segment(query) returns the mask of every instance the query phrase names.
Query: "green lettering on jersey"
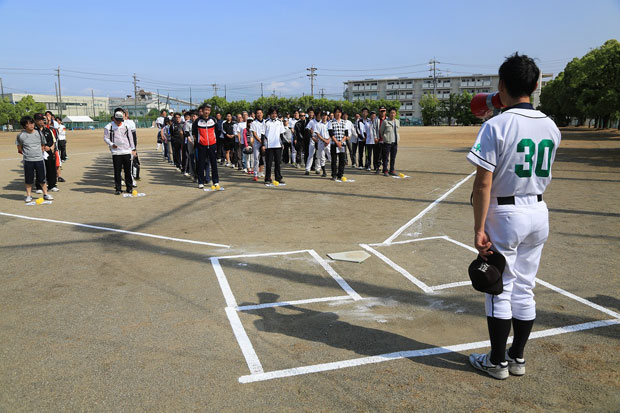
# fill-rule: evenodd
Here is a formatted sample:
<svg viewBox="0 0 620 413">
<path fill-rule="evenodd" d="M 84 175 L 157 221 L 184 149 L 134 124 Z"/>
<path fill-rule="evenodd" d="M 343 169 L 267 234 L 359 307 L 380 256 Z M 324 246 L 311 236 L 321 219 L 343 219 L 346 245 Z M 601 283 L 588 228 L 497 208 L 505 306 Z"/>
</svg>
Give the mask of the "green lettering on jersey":
<svg viewBox="0 0 620 413">
<path fill-rule="evenodd" d="M 520 141 L 517 146 L 517 152 L 522 153 L 526 152 L 527 147 L 527 153 L 525 153 L 524 164 L 517 164 L 515 167 L 515 173 L 521 178 L 528 178 L 532 176 L 533 163 L 533 159 L 535 152 L 536 148 L 534 142 L 530 139 L 525 138 Z"/>
<path fill-rule="evenodd" d="M 478 144 L 474 146 L 474 150 L 477 152 L 480 152 L 481 148 L 481 144 L 479 142 Z"/>
<path fill-rule="evenodd" d="M 536 146 L 534 142 L 530 139 L 526 138 L 520 141 L 517 145 L 517 153 L 525 153 L 524 160 L 524 164 L 517 164 L 515 167 L 515 173 L 521 178 L 527 178 L 531 177 L 534 164 L 534 156 L 536 156 L 536 161 L 535 174 L 539 177 L 549 177 L 551 170 L 551 160 L 554 146 L 554 142 L 549 139 L 544 139 Z"/>
</svg>

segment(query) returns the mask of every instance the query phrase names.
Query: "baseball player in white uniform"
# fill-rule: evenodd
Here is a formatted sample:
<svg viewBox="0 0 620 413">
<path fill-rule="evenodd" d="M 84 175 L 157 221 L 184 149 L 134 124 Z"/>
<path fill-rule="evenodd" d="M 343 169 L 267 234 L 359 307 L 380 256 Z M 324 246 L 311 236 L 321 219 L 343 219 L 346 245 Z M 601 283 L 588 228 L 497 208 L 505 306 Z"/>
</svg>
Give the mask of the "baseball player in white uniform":
<svg viewBox="0 0 620 413">
<path fill-rule="evenodd" d="M 316 128 L 320 120 L 322 112 L 317 110 L 316 117 L 311 119 L 306 126 L 306 129 L 310 130 L 311 138 L 309 145 L 308 152 L 308 156 L 305 171 L 306 169 L 305 175 L 309 175 L 311 169 L 314 162 L 314 157 L 318 140 L 316 133 Z M 319 174 L 319 165 L 318 158 L 315 164 L 315 168 L 316 174 Z"/>
<path fill-rule="evenodd" d="M 532 328 L 536 314 L 533 290 L 543 247 L 549 231 L 547 206 L 543 199 L 543 194 L 551 179 L 551 169 L 561 138 L 560 132 L 553 121 L 543 113 L 534 109 L 530 102 L 530 95 L 535 90 L 540 72 L 534 61 L 527 56 L 515 53 L 504 61 L 499 70 L 499 92 L 502 103 L 507 106 L 503 113 L 485 122 L 482 126 L 467 159 L 477 167 L 473 193 L 475 246 L 483 258 L 497 251 L 506 258 L 506 266 L 503 273 L 503 292 L 499 295 L 486 295 L 486 315 L 492 350 L 487 354 L 473 354 L 468 358 L 472 366 L 498 379 L 504 379 L 511 375 L 525 375 L 524 348 Z M 506 352 L 506 343 L 512 325 L 514 332 L 514 340 L 510 349 Z"/>
</svg>

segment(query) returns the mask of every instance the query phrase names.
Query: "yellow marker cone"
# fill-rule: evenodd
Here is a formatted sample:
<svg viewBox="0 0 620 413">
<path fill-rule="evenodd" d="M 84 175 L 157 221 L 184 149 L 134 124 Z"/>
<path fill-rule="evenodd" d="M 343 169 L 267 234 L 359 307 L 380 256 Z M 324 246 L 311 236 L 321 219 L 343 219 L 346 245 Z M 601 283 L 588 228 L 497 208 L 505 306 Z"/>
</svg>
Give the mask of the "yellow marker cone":
<svg viewBox="0 0 620 413">
<path fill-rule="evenodd" d="M 216 188 L 213 184 L 210 188 L 211 190 L 215 190 Z"/>
<path fill-rule="evenodd" d="M 277 181 L 273 181 L 274 186 L 279 186 L 279 182 Z"/>
<path fill-rule="evenodd" d="M 347 180 L 347 178 L 346 177 L 342 177 L 341 181 L 342 180 L 344 182 L 348 181 Z"/>
<path fill-rule="evenodd" d="M 43 198 L 40 198 L 36 199 L 35 203 L 38 205 L 41 205 L 44 201 L 44 199 Z"/>
<path fill-rule="evenodd" d="M 132 196 L 135 197 L 137 197 L 138 193 L 138 192 L 137 190 L 133 190 L 132 192 Z"/>
<path fill-rule="evenodd" d="M 406 176 L 402 173 L 399 173 L 399 177 L 403 178 Z"/>
</svg>

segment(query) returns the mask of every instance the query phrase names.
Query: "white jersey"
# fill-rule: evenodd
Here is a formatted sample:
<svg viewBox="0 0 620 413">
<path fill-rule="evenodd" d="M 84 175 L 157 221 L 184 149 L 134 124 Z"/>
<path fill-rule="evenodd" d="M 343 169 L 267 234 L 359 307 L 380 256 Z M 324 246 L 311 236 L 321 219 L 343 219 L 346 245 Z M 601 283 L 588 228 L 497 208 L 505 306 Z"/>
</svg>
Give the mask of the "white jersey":
<svg viewBox="0 0 620 413">
<path fill-rule="evenodd" d="M 254 142 L 254 146 L 260 146 L 261 144 L 262 137 L 265 133 L 265 120 L 259 121 L 260 120 L 255 120 L 251 123 L 250 130 L 252 132 L 256 135 Z"/>
<path fill-rule="evenodd" d="M 493 184 L 491 190 L 491 197 L 505 197 L 517 195 L 536 195 L 543 194 L 551 179 L 551 167 L 561 140 L 561 134 L 554 122 L 543 113 L 537 110 L 521 108 L 512 108 L 484 123 L 479 132 L 475 143 L 467 156 L 470 162 L 493 173 Z"/>
<path fill-rule="evenodd" d="M 313 130 L 313 135 L 318 138 L 317 134 L 321 134 L 319 135 L 324 139 L 330 140 L 330 139 L 328 131 L 328 123 L 318 122 L 316 122 L 316 123 Z M 323 142 L 319 140 L 322 144 Z"/>
<path fill-rule="evenodd" d="M 129 119 L 127 119 L 123 121 L 129 129 L 133 131 L 136 131 L 136 125 L 134 121 Z"/>
<path fill-rule="evenodd" d="M 59 124 L 58 129 L 57 127 L 58 135 L 58 140 L 66 140 L 66 128 L 63 124 Z"/>
</svg>

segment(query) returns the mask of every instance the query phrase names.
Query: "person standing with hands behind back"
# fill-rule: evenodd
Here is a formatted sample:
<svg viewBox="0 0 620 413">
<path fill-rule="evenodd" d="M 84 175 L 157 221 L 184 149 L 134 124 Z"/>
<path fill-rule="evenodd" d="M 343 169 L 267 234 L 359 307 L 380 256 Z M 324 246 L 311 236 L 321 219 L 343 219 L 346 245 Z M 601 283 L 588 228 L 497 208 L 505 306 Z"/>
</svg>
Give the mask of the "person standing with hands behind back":
<svg viewBox="0 0 620 413">
<path fill-rule="evenodd" d="M 554 122 L 530 104 L 530 96 L 536 88 L 540 72 L 532 58 L 516 53 L 507 58 L 499 68 L 499 93 L 501 100 L 507 107 L 502 113 L 484 123 L 467 158 L 477 169 L 473 190 L 474 224 L 474 245 L 484 261 L 491 254 L 503 254 L 506 262 L 502 276 L 503 292 L 498 295 L 486 294 L 486 311 L 491 350 L 488 354 L 471 354 L 469 360 L 471 365 L 497 379 L 504 379 L 511 375 L 525 375 L 524 349 L 536 317 L 536 307 L 533 290 L 543 247 L 549 232 L 547 204 L 543 201 L 543 194 L 551 179 L 551 169 L 561 138 L 560 132 Z M 506 345 L 512 323 L 514 338 L 511 348 L 506 352 Z"/>
<path fill-rule="evenodd" d="M 109 147 L 112 154 L 114 172 L 115 190 L 116 195 L 121 195 L 121 169 L 124 171 L 127 193 L 131 193 L 133 180 L 131 172 L 132 160 L 132 155 L 136 156 L 135 146 L 131 129 L 124 121 L 124 111 L 120 108 L 116 108 L 111 122 L 104 127 L 104 141 Z"/>
</svg>

